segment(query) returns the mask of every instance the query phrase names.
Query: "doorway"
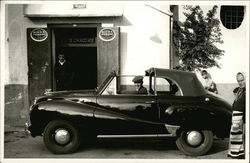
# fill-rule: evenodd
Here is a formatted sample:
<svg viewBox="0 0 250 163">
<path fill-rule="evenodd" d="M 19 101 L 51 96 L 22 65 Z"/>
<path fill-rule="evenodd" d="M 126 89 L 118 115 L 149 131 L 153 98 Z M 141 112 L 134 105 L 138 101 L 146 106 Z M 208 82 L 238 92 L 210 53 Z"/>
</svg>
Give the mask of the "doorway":
<svg viewBox="0 0 250 163">
<path fill-rule="evenodd" d="M 69 28 L 53 28 L 54 36 L 54 44 L 55 42 L 53 60 L 54 66 L 58 59 L 58 55 L 62 53 L 65 57 L 66 61 L 72 69 L 72 80 L 70 88 L 72 90 L 77 90 L 94 89 L 97 85 L 97 46 L 96 42 L 97 32 L 97 28 L 93 27 Z M 54 90 L 57 90 L 56 75 L 54 70 L 53 72 L 53 86 Z M 55 65 L 54 68 L 55 71 Z"/>
<path fill-rule="evenodd" d="M 30 105 L 34 101 L 35 97 L 44 95 L 45 92 L 52 91 L 56 91 L 55 70 L 55 65 L 59 53 L 64 52 L 68 60 L 75 73 L 72 89 L 77 90 L 88 89 L 92 89 L 103 82 L 111 71 L 115 71 L 119 75 L 120 67 L 120 57 L 119 53 L 120 43 L 119 44 L 120 36 L 120 31 L 119 27 L 106 28 L 101 26 L 100 24 L 77 24 L 77 27 L 71 24 L 48 24 L 48 28 L 27 28 L 27 47 L 28 69 L 28 91 L 29 101 Z M 104 40 L 100 38 L 100 32 L 105 29 L 108 29 L 114 31 L 115 37 L 111 40 Z M 36 34 L 36 38 L 30 37 Z"/>
</svg>

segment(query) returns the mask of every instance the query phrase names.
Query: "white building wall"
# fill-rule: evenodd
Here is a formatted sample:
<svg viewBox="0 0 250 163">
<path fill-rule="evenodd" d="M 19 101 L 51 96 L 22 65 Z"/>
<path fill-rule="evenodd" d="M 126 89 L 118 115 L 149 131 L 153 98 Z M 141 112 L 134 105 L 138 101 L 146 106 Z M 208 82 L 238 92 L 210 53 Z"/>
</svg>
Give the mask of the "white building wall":
<svg viewBox="0 0 250 163">
<path fill-rule="evenodd" d="M 143 73 L 146 68 L 155 67 L 170 68 L 169 63 L 170 21 L 170 17 L 164 13 L 169 11 L 169 5 L 156 5 L 151 2 L 151 5 L 157 9 L 154 9 L 149 6 L 147 2 L 142 2 L 140 3 L 128 3 L 123 5 L 123 18 L 119 22 L 112 18 L 110 20 L 99 18 L 88 20 L 88 23 L 110 23 L 120 27 L 121 31 L 120 40 L 121 74 L 134 74 Z M 28 73 L 27 60 L 26 29 L 28 27 L 46 27 L 46 22 L 39 21 L 34 23 L 30 20 L 22 16 L 23 8 L 21 4 L 19 5 L 12 5 L 10 10 L 7 6 L 6 8 L 5 39 L 5 84 L 27 84 L 27 71 Z M 240 71 L 247 71 L 249 47 L 248 42 L 249 38 L 247 34 L 249 19 L 248 5 L 246 7 L 245 18 L 240 27 L 234 30 L 227 29 L 221 24 L 222 39 L 224 40 L 224 44 L 217 46 L 225 51 L 225 55 L 218 62 L 222 64 L 222 69 L 214 68 L 208 69 L 216 83 L 236 83 L 235 74 Z M 180 21 L 184 21 L 183 10 L 182 6 L 179 6 L 179 15 Z M 205 13 L 212 8 L 212 5 L 201 5 L 201 6 Z M 219 5 L 217 12 L 217 16 L 219 19 L 220 7 Z M 82 18 L 82 22 L 84 23 L 84 18 Z"/>
<path fill-rule="evenodd" d="M 140 3 L 128 3 L 123 5 L 123 15 L 121 19 L 102 17 L 100 16 L 89 19 L 82 17 L 79 23 L 100 23 L 104 26 L 108 25 L 119 26 L 121 30 L 120 39 L 120 61 L 121 74 L 144 74 L 145 70 L 151 67 L 169 68 L 169 51 L 170 17 L 163 12 L 169 13 L 169 5 L 154 5 L 150 6 L 145 2 Z M 27 48 L 26 28 L 43 27 L 47 27 L 47 23 L 67 23 L 70 19 L 65 22 L 63 18 L 53 19 L 43 19 L 39 20 L 39 18 L 32 20 L 23 16 L 23 4 L 11 4 L 6 6 L 6 24 L 5 31 L 6 35 L 5 40 L 6 45 L 5 52 L 5 84 L 21 84 L 28 85 Z M 97 14 L 99 9 L 97 8 Z"/>
<path fill-rule="evenodd" d="M 129 22 L 129 26 L 121 26 L 121 74 L 142 74 L 147 68 L 154 67 L 169 68 L 169 32 L 170 32 L 169 25 L 170 17 L 167 15 L 145 4 L 138 5 L 124 5 L 124 18 Z M 152 6 L 162 11 L 167 12 L 169 11 L 169 5 L 161 6 Z"/>
<path fill-rule="evenodd" d="M 6 5 L 6 17 L 5 17 L 7 21 L 5 23 L 5 56 L 4 54 L 5 60 L 5 84 L 27 84 L 27 73 L 28 69 L 27 64 L 27 55 L 26 34 L 24 25 L 26 21 L 23 19 L 23 15 L 19 13 L 21 12 L 22 14 L 22 9 L 21 5 L 14 5 L 13 3 L 11 10 L 8 5 L 7 7 Z"/>
<path fill-rule="evenodd" d="M 246 9 L 244 19 L 240 27 L 236 29 L 228 29 L 221 24 L 221 28 L 222 38 L 224 40 L 224 44 L 220 45 L 218 45 L 218 47 L 226 51 L 224 55 L 221 59 L 222 67 L 222 69 L 214 69 L 216 68 L 211 69 L 211 72 L 214 76 L 214 80 L 221 83 L 233 83 L 237 82 L 235 77 L 238 72 L 247 71 L 247 65 L 249 61 L 248 59 L 249 53 L 248 54 L 249 48 L 247 32 L 247 26 L 249 22 L 248 17 L 249 13 Z M 220 12 L 220 6 L 218 12 L 219 14 Z"/>
</svg>

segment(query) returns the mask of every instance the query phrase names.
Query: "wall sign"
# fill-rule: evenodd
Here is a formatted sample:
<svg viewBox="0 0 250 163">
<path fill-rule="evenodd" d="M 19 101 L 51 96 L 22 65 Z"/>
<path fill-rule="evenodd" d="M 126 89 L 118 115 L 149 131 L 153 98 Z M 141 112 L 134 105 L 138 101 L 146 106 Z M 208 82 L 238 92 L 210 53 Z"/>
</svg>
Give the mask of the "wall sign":
<svg viewBox="0 0 250 163">
<path fill-rule="evenodd" d="M 39 28 L 35 28 L 37 29 L 32 30 L 30 34 L 30 36 L 32 39 L 33 40 L 39 42 L 41 42 L 47 39 L 48 35 L 47 31 L 43 29 Z"/>
<path fill-rule="evenodd" d="M 64 38 L 60 40 L 59 45 L 62 47 L 78 47 L 91 46 L 95 46 L 96 44 L 96 39 L 94 38 Z"/>
<path fill-rule="evenodd" d="M 94 44 L 95 42 L 95 38 L 63 38 L 65 39 L 61 39 L 60 42 L 62 44 Z"/>
<path fill-rule="evenodd" d="M 87 5 L 85 4 L 73 4 L 73 9 L 86 9 L 87 7 Z"/>
<path fill-rule="evenodd" d="M 112 41 L 116 36 L 116 35 L 115 31 L 111 28 L 102 28 L 104 29 L 100 30 L 99 34 L 99 38 L 104 41 Z"/>
</svg>

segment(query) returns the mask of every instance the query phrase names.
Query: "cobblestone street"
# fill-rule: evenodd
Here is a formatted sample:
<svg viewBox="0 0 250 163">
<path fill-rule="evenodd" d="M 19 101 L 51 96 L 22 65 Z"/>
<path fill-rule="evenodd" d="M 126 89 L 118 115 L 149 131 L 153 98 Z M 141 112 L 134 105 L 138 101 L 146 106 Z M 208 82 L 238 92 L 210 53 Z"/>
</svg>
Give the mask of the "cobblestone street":
<svg viewBox="0 0 250 163">
<path fill-rule="evenodd" d="M 5 132 L 4 145 L 4 159 L 13 158 L 68 158 L 91 159 L 179 159 L 228 159 L 226 155 L 228 146 L 228 139 L 222 140 L 215 140 L 212 148 L 209 153 L 203 156 L 193 157 L 185 155 L 178 150 L 173 139 L 167 139 L 163 140 L 155 139 L 129 139 L 98 139 L 97 142 L 87 145 L 89 146 L 82 147 L 76 152 L 72 154 L 62 155 L 54 155 L 48 151 L 43 143 L 42 137 L 36 137 L 34 138 L 28 135 L 23 131 L 11 131 Z"/>
</svg>

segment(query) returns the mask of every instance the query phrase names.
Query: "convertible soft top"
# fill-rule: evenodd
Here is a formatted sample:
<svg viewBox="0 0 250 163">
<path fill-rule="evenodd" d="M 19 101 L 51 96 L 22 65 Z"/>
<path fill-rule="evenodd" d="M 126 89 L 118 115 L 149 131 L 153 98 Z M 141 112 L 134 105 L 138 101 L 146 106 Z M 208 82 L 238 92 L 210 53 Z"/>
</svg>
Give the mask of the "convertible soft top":
<svg viewBox="0 0 250 163">
<path fill-rule="evenodd" d="M 150 69 L 146 71 L 146 75 L 154 74 L 157 77 L 163 77 L 171 79 L 175 81 L 181 88 L 184 96 L 198 96 L 202 95 L 207 94 L 207 92 L 197 77 L 195 73 L 178 70 L 167 69 L 155 68 L 150 68 Z"/>
</svg>

